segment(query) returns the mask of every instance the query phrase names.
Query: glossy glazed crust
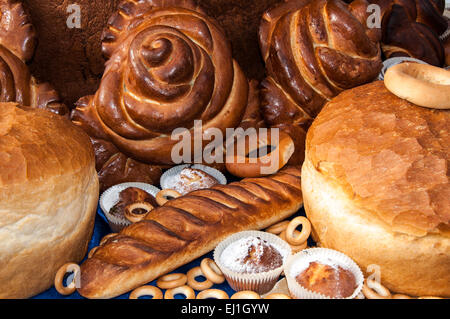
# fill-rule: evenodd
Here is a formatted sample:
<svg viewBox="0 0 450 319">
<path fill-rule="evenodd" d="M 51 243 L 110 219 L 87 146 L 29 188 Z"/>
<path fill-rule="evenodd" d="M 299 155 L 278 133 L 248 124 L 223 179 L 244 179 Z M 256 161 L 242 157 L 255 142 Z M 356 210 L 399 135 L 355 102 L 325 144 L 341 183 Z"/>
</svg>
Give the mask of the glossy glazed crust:
<svg viewBox="0 0 450 319">
<path fill-rule="evenodd" d="M 81 265 L 81 287 L 78 291 L 82 296 L 90 298 L 110 298 L 123 294 L 199 257 L 213 249 L 221 240 L 238 231 L 262 229 L 295 213 L 302 205 L 300 167 L 290 167 L 270 177 L 247 179 L 227 185 L 218 185 L 209 189 L 199 190 L 173 200 L 151 212 L 145 220 L 127 227 L 96 250 L 92 257 Z"/>
<path fill-rule="evenodd" d="M 0 103 L 0 110 L 0 241 L 0 298 L 23 298 L 30 297 L 47 289 L 52 285 L 57 270 L 65 263 L 80 261 L 85 255 L 92 233 L 98 199 L 98 180 L 94 164 L 94 154 L 88 136 L 81 130 L 72 125 L 69 120 L 46 111 L 30 108 L 23 109 L 12 103 Z"/>
<path fill-rule="evenodd" d="M 25 63 L 33 56 L 36 45 L 36 35 L 35 30 L 31 24 L 26 11 L 20 2 L 11 0 L 2 0 L 0 3 L 0 81 L 1 85 L 0 102 L 16 102 L 22 105 L 45 109 L 61 115 L 68 115 L 68 109 L 64 104 L 60 103 L 58 94 L 46 83 L 39 83 L 30 73 Z"/>
<path fill-rule="evenodd" d="M 374 79 L 381 69 L 381 51 L 377 42 L 381 34 L 367 28 L 365 23 L 367 2 L 360 0 L 348 5 L 339 0 L 324 1 L 292 0 L 284 3 L 266 12 L 262 19 L 259 35 L 262 54 L 265 61 L 268 76 L 262 83 L 262 106 L 264 117 L 268 125 L 281 127 L 289 133 L 296 143 L 296 153 L 291 162 L 302 162 L 304 155 L 304 140 L 307 129 L 324 104 L 341 91 L 366 83 Z"/>
</svg>

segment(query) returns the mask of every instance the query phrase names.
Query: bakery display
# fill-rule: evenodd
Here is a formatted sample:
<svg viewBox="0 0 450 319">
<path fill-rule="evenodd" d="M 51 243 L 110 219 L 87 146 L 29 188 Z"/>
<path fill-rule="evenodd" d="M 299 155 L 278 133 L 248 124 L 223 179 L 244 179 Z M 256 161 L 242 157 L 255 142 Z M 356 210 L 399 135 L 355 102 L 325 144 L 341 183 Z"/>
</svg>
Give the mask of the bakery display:
<svg viewBox="0 0 450 319">
<path fill-rule="evenodd" d="M 450 109 L 450 71 L 429 65 L 414 63 L 402 63 L 391 67 L 387 71 L 384 78 L 384 83 L 387 89 L 395 95 L 412 103 L 424 107 L 438 109 Z"/>
<path fill-rule="evenodd" d="M 94 165 L 94 154 L 88 136 L 65 118 L 44 110 L 27 107 L 20 107 L 14 103 L 1 103 L 0 108 L 0 217 L 0 298 L 28 298 L 49 288 L 59 267 L 68 262 L 79 262 L 84 257 L 92 234 L 96 209 L 98 201 L 98 180 Z"/>
<path fill-rule="evenodd" d="M 450 240 L 449 236 L 450 214 L 450 188 L 448 172 L 450 151 L 449 146 L 450 113 L 446 110 L 430 109 L 418 106 L 396 96 L 387 89 L 381 80 L 344 92 L 326 105 L 309 130 L 306 143 L 306 159 L 302 169 L 302 188 L 307 216 L 313 227 L 313 238 L 323 247 L 335 249 L 347 254 L 357 262 L 364 271 L 372 264 L 379 265 L 383 285 L 393 292 L 415 296 L 450 296 Z"/>
<path fill-rule="evenodd" d="M 262 229 L 295 213 L 302 206 L 302 197 L 300 189 L 300 169 L 296 167 L 289 167 L 270 177 L 249 179 L 224 185 L 217 185 L 209 189 L 199 190 L 173 200 L 154 210 L 142 221 L 128 226 L 117 235 L 110 238 L 96 250 L 94 254 L 81 265 L 81 288 L 77 290 L 82 296 L 90 298 L 107 298 L 119 295 L 148 282 L 212 250 L 221 240 L 236 232 L 249 229 Z"/>
<path fill-rule="evenodd" d="M 69 110 L 64 104 L 59 101 L 58 93 L 47 83 L 39 83 L 36 78 L 32 76 L 26 64 L 33 56 L 37 43 L 36 32 L 23 5 L 19 2 L 11 0 L 0 0 L 0 81 L 1 85 L 0 102 L 16 102 L 21 105 L 36 108 L 46 109 L 61 115 L 68 115 Z"/>
<path fill-rule="evenodd" d="M 439 38 L 448 28 L 448 21 L 443 15 L 445 4 L 445 0 L 367 0 L 372 4 L 380 5 L 382 38 L 382 48 L 384 56 L 388 58 L 402 56 L 407 56 L 419 59 L 436 66 L 443 66 L 445 60 L 445 56 L 443 46 Z"/>
<path fill-rule="evenodd" d="M 264 13 L 259 32 L 261 51 L 266 65 L 267 77 L 262 83 L 262 110 L 266 123 L 271 126 L 280 128 L 293 138 L 296 152 L 289 163 L 302 163 L 304 156 L 304 143 L 307 129 L 324 104 L 342 91 L 371 81 L 376 78 L 382 68 L 380 45 L 379 47 L 380 30 L 368 28 L 366 23 L 367 15 L 367 2 L 358 0 L 348 4 L 340 0 L 290 0 L 282 3 Z"/>
</svg>

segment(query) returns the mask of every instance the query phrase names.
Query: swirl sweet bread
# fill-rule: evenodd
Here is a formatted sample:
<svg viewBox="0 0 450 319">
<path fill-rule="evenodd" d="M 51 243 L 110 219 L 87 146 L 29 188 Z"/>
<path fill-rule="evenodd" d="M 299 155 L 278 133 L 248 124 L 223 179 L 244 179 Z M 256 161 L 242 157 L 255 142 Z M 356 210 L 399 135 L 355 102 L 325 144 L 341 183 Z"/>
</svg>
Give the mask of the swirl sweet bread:
<svg viewBox="0 0 450 319">
<path fill-rule="evenodd" d="M 94 133 L 95 137 L 110 141 L 122 152 L 142 162 L 169 165 L 173 164 L 170 151 L 177 142 L 170 139 L 172 131 L 178 128 L 192 129 L 195 120 L 203 120 L 203 130 L 213 127 L 223 130 L 236 127 L 241 123 L 247 104 L 249 86 L 246 78 L 238 65 L 232 58 L 230 46 L 222 31 L 214 21 L 202 14 L 200 10 L 189 1 L 142 1 L 137 3 L 126 1 L 120 5 L 119 12 L 110 19 L 110 23 L 104 34 L 103 51 L 109 57 L 101 84 L 95 96 L 91 97 L 88 103 L 80 103 L 72 116 L 75 123 Z"/>
<path fill-rule="evenodd" d="M 382 50 L 385 57 L 389 58 L 401 56 L 407 56 L 419 59 L 436 66 L 442 66 L 445 60 L 445 56 L 443 46 L 438 36 L 442 34 L 447 30 L 448 24 L 447 20 L 443 17 L 443 13 L 445 6 L 445 0 L 369 0 L 373 4 L 380 5 L 381 13 L 382 45 Z"/>
<path fill-rule="evenodd" d="M 265 228 L 295 213 L 302 206 L 302 195 L 300 187 L 300 167 L 289 167 L 270 177 L 251 178 L 225 185 L 218 185 L 209 189 L 197 190 L 187 195 L 172 200 L 148 214 L 142 221 L 129 226 L 116 235 L 109 237 L 81 266 L 81 287 L 78 291 L 82 296 L 90 298 L 109 298 L 125 293 L 181 266 L 209 252 L 222 240 L 232 234 L 244 230 Z"/>
<path fill-rule="evenodd" d="M 290 0 L 264 13 L 259 33 L 262 55 L 266 64 L 268 76 L 262 83 L 262 108 L 266 124 L 284 129 L 295 140 L 296 152 L 289 163 L 302 163 L 304 156 L 303 152 L 306 131 L 325 103 L 342 91 L 373 80 L 381 70 L 381 51 L 378 44 L 380 33 L 366 26 L 367 2 L 358 0 L 349 5 L 339 0 Z"/>
<path fill-rule="evenodd" d="M 34 52 L 36 45 L 36 33 L 22 4 L 11 0 L 1 0 L 0 6 L 0 102 L 16 102 L 23 106 L 46 109 L 61 115 L 68 115 L 68 108 L 63 104 L 59 102 L 58 94 L 46 83 L 39 83 L 30 73 L 26 64 L 31 58 Z"/>
</svg>

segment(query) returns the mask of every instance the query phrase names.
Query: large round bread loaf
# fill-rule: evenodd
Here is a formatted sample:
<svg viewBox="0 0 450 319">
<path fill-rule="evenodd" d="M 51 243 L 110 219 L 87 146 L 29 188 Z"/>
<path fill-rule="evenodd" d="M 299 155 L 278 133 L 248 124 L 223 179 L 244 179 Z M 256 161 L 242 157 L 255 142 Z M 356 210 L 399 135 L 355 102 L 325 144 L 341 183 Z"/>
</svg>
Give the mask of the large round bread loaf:
<svg viewBox="0 0 450 319">
<path fill-rule="evenodd" d="M 441 296 L 450 297 L 450 185 L 449 181 L 450 153 L 450 111 L 432 110 L 413 105 L 389 92 L 381 81 L 373 83 L 344 92 L 327 104 L 316 119 L 308 132 L 306 144 L 306 159 L 302 169 L 302 188 L 306 213 L 312 224 L 314 237 L 322 246 L 339 250 L 353 258 L 368 275 L 379 269 L 381 283 L 395 292 L 418 296 Z"/>
<path fill-rule="evenodd" d="M 98 198 L 98 180 L 95 166 L 93 149 L 87 135 L 64 118 L 44 110 L 27 108 L 22 109 L 11 103 L 2 103 L 0 107 L 0 298 L 23 298 L 32 296 L 50 287 L 58 268 L 68 262 L 79 262 L 85 255 L 92 231 Z"/>
</svg>

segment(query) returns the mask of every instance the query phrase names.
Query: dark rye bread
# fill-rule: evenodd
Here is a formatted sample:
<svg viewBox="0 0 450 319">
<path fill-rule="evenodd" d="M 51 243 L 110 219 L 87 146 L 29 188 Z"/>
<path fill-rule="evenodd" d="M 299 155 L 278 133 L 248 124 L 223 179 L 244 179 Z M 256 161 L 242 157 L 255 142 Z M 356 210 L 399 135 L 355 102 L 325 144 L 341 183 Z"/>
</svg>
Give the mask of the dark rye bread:
<svg viewBox="0 0 450 319">
<path fill-rule="evenodd" d="M 84 0 L 71 1 L 57 0 L 23 0 L 31 13 L 31 17 L 39 38 L 38 48 L 30 67 L 33 73 L 41 80 L 50 82 L 57 90 L 66 104 L 72 107 L 79 98 L 94 93 L 98 87 L 104 68 L 104 59 L 101 52 L 101 36 L 109 18 L 116 10 L 120 0 L 98 0 L 94 1 Z M 198 0 L 201 6 L 207 14 L 216 19 L 225 31 L 233 46 L 233 55 L 249 78 L 261 79 L 264 74 L 264 68 L 260 56 L 257 38 L 257 30 L 263 11 L 281 0 L 263 0 L 253 1 L 231 0 Z M 69 4 L 78 4 L 81 9 L 81 29 L 68 29 L 66 22 L 70 14 L 67 10 Z"/>
</svg>

